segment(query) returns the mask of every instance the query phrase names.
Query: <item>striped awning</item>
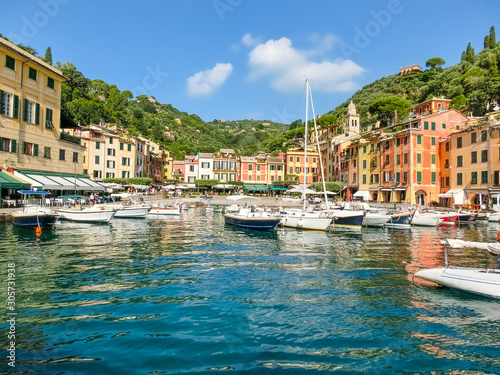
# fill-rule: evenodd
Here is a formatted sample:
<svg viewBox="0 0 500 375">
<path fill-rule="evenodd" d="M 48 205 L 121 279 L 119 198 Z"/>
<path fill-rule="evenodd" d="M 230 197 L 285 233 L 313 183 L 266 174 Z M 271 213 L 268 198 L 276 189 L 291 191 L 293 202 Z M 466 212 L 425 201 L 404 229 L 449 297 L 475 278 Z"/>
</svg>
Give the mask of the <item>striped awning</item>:
<svg viewBox="0 0 500 375">
<path fill-rule="evenodd" d="M 249 191 L 266 191 L 268 190 L 266 186 L 263 184 L 250 184 L 247 183 L 243 184 L 243 189 L 245 189 Z"/>
<path fill-rule="evenodd" d="M 22 190 L 30 188 L 30 184 L 15 177 L 9 173 L 2 171 L 0 171 L 0 190 L 1 188 L 10 189 L 18 189 Z"/>
<path fill-rule="evenodd" d="M 80 175 L 64 174 L 60 174 L 47 172 L 29 171 L 15 171 L 14 174 L 27 182 L 34 188 L 46 190 L 57 190 L 62 191 L 66 190 L 71 191 L 105 191 L 105 187 L 98 183 Z"/>
</svg>

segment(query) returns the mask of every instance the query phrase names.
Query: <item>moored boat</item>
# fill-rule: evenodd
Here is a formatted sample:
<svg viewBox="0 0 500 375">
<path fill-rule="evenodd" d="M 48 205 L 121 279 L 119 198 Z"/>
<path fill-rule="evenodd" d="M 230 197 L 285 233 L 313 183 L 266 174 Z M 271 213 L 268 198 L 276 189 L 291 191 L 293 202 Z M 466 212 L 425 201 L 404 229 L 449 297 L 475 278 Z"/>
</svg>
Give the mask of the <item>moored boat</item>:
<svg viewBox="0 0 500 375">
<path fill-rule="evenodd" d="M 417 226 L 436 226 L 440 223 L 441 219 L 439 214 L 434 212 L 423 212 L 419 210 L 415 212 L 415 214 L 412 221 L 412 225 Z"/>
<path fill-rule="evenodd" d="M 355 210 L 332 210 L 332 217 L 333 221 L 332 224 L 334 229 L 361 230 L 364 218 L 364 212 Z"/>
<path fill-rule="evenodd" d="M 448 239 L 443 241 L 445 254 L 445 267 L 441 268 L 421 270 L 415 273 L 415 277 L 431 281 L 441 285 L 475 294 L 481 295 L 494 298 L 500 298 L 500 270 L 496 269 L 468 268 L 469 267 L 454 267 L 448 265 L 448 247 L 458 248 L 467 247 L 486 249 L 490 246 L 496 245 L 494 248 L 500 252 L 500 248 L 498 243 L 482 243 Z"/>
<path fill-rule="evenodd" d="M 245 228 L 263 230 L 269 230 L 273 229 L 277 226 L 281 219 L 273 215 L 269 212 L 263 211 L 256 211 L 250 208 L 245 207 L 240 209 L 237 213 L 225 213 L 224 216 L 225 223 Z"/>
<path fill-rule="evenodd" d="M 152 215 L 179 215 L 181 214 L 181 210 L 180 205 L 176 205 L 178 206 L 167 207 L 155 206 L 150 209 L 149 214 Z"/>
<path fill-rule="evenodd" d="M 60 218 L 64 220 L 68 220 L 77 222 L 98 223 L 108 223 L 114 216 L 116 212 L 115 210 L 108 207 L 100 206 L 101 207 L 96 206 L 79 209 L 77 205 L 74 209 L 59 209 L 58 212 L 60 214 Z"/>
<path fill-rule="evenodd" d="M 51 193 L 48 192 L 28 190 L 22 190 L 18 192 L 23 195 L 24 204 L 23 209 L 11 212 L 13 224 L 21 227 L 36 228 L 51 227 L 55 225 L 60 215 L 53 211 L 49 208 L 38 205 L 31 205 L 27 203 L 27 198 L 29 195 L 40 196 L 45 196 Z"/>
<path fill-rule="evenodd" d="M 320 230 L 325 231 L 329 227 L 332 222 L 332 218 L 325 212 L 307 212 L 303 210 L 299 209 L 287 209 L 279 212 L 282 219 L 281 226 L 298 229 L 315 230 Z"/>
<path fill-rule="evenodd" d="M 135 197 L 130 194 L 126 193 L 119 193 L 115 194 L 111 194 L 111 198 L 114 200 L 114 204 L 108 204 L 103 206 L 117 210 L 113 218 L 145 218 L 150 211 L 151 207 L 142 202 L 136 200 Z M 115 201 L 114 198 L 120 198 L 122 201 Z"/>
<path fill-rule="evenodd" d="M 402 228 L 410 228 L 413 220 L 414 215 L 414 211 L 410 212 L 398 213 L 391 215 L 391 216 L 389 220 L 383 225 L 389 227 Z"/>
</svg>

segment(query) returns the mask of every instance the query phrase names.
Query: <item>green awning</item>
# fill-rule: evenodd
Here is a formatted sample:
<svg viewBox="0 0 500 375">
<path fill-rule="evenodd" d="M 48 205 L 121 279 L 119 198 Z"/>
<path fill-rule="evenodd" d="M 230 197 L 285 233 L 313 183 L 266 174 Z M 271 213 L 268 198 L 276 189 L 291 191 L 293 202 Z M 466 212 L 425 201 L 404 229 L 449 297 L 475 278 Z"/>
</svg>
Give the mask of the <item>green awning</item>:
<svg viewBox="0 0 500 375">
<path fill-rule="evenodd" d="M 261 184 L 252 184 L 245 183 L 242 187 L 247 190 L 250 191 L 267 191 L 267 187 L 265 185 Z"/>
<path fill-rule="evenodd" d="M 271 190 L 278 191 L 286 191 L 289 190 L 285 187 L 278 185 L 271 185 L 270 188 Z"/>
<path fill-rule="evenodd" d="M 12 189 L 16 189 L 23 190 L 30 189 L 30 184 L 25 182 L 23 182 L 9 174 L 9 173 L 2 171 L 0 171 L 0 188 Z"/>
</svg>

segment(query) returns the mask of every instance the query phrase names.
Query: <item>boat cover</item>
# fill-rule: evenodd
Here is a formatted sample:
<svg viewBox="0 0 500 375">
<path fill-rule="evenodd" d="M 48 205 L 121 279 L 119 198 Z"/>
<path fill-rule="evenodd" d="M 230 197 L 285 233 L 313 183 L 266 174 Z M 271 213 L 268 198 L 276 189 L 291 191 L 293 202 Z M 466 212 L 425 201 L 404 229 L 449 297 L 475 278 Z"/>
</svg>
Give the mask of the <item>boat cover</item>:
<svg viewBox="0 0 500 375">
<path fill-rule="evenodd" d="M 476 248 L 489 251 L 494 254 L 500 255 L 500 243 L 492 243 L 474 242 L 455 239 L 448 239 L 443 241 L 443 244 L 447 245 L 452 248 Z"/>
</svg>

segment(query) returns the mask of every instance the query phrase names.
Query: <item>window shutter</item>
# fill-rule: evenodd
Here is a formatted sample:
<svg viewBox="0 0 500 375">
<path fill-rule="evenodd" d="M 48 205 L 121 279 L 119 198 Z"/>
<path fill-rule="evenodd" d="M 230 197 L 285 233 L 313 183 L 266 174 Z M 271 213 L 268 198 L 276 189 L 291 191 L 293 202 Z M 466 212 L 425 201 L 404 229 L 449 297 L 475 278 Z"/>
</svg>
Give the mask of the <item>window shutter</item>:
<svg viewBox="0 0 500 375">
<path fill-rule="evenodd" d="M 16 142 L 15 138 L 14 140 L 13 138 L 11 141 L 11 152 L 14 153 L 17 151 Z"/>
<path fill-rule="evenodd" d="M 34 144 L 33 151 L 33 156 L 38 156 L 38 152 L 39 148 L 38 144 Z"/>
<path fill-rule="evenodd" d="M 38 125 L 40 124 L 40 104 L 38 103 L 36 103 L 35 112 L 35 124 Z"/>
<path fill-rule="evenodd" d="M 15 95 L 14 94 L 13 111 L 13 117 L 17 119 L 19 118 L 19 96 Z"/>
<path fill-rule="evenodd" d="M 23 101 L 23 121 L 27 121 L 27 116 L 28 110 L 27 112 L 28 105 L 28 101 L 29 100 L 25 99 Z"/>
<path fill-rule="evenodd" d="M 20 152 L 23 154 L 25 154 L 25 143 L 24 141 L 20 141 L 19 144 Z"/>
<path fill-rule="evenodd" d="M 4 93 L 1 89 L 0 91 L 0 114 L 3 114 L 4 112 Z"/>
</svg>

